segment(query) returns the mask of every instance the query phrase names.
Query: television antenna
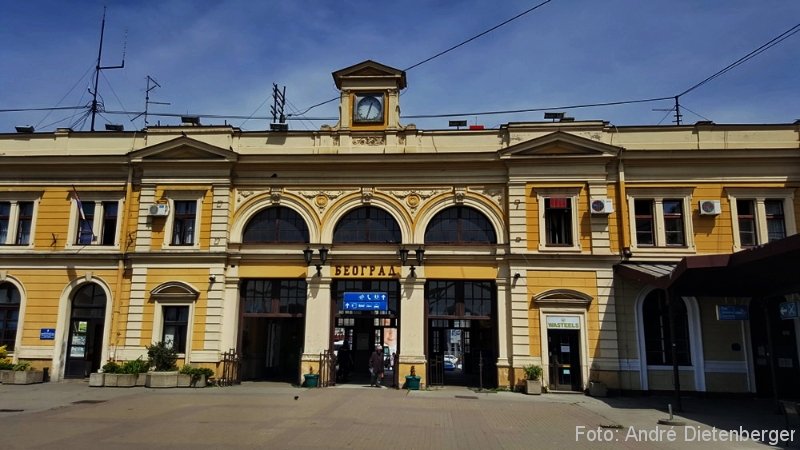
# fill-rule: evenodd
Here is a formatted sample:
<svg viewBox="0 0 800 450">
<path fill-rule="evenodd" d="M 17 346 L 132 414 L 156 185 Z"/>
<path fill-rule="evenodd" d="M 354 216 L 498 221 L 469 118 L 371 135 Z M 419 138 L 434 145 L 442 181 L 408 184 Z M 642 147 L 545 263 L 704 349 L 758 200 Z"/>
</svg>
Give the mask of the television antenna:
<svg viewBox="0 0 800 450">
<path fill-rule="evenodd" d="M 160 105 L 171 105 L 171 102 L 166 102 L 150 101 L 149 93 L 157 87 L 162 87 L 155 79 L 148 75 L 146 76 L 147 82 L 145 104 L 145 108 L 144 112 L 139 114 L 132 119 L 134 120 L 141 116 L 144 116 L 144 125 L 145 129 L 149 124 L 148 119 L 148 115 L 149 105 L 153 104 Z"/>
<path fill-rule="evenodd" d="M 106 11 L 107 7 L 104 7 L 103 20 L 102 18 L 101 29 L 100 42 L 97 61 L 95 71 L 94 89 L 89 91 L 92 95 L 91 116 L 91 131 L 95 131 L 95 121 L 96 115 L 99 109 L 97 100 L 98 92 L 99 75 L 101 70 L 124 68 L 124 62 L 127 40 L 127 32 L 126 35 L 125 42 L 123 48 L 122 63 L 118 66 L 101 66 L 101 62 L 103 43 Z"/>
<path fill-rule="evenodd" d="M 680 110 L 679 97 L 681 96 L 674 96 L 675 105 L 673 108 L 665 109 L 653 109 L 653 111 L 665 111 L 663 112 L 671 111 L 675 111 L 675 116 L 674 114 L 675 119 L 673 121 L 677 126 L 681 125 L 681 121 L 682 115 Z"/>
</svg>

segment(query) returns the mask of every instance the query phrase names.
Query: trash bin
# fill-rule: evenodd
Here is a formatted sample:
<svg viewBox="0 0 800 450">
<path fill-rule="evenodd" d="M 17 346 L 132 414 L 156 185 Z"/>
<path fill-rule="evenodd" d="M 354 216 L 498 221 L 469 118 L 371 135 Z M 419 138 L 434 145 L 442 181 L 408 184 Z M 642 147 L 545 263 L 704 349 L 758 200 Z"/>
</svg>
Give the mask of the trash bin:
<svg viewBox="0 0 800 450">
<path fill-rule="evenodd" d="M 318 386 L 319 374 L 305 374 L 304 377 L 304 385 L 307 387 L 312 387 L 310 388 L 316 387 Z"/>
</svg>

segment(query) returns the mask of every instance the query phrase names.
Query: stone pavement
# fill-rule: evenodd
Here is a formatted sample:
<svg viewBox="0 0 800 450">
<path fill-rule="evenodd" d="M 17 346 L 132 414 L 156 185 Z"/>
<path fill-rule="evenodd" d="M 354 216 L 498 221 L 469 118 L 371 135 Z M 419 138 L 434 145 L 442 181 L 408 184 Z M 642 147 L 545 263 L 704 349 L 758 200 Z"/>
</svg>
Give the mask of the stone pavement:
<svg viewBox="0 0 800 450">
<path fill-rule="evenodd" d="M 299 388 L 279 383 L 245 383 L 234 387 L 197 389 L 91 388 L 83 380 L 23 386 L 0 385 L 0 448 L 42 448 L 57 449 L 82 448 L 366 448 L 475 449 L 588 448 L 769 448 L 758 441 L 735 442 L 710 434 L 712 429 L 785 430 L 784 417 L 774 414 L 767 400 L 717 400 L 688 398 L 684 399 L 686 427 L 675 427 L 674 442 L 670 442 L 669 427 L 657 425 L 657 419 L 666 418 L 667 397 L 619 397 L 597 399 L 578 394 L 548 394 L 532 396 L 508 392 L 478 393 L 465 388 L 446 388 L 423 391 L 408 391 L 348 385 L 322 389 Z M 698 430 L 710 433 L 704 439 Z"/>
</svg>

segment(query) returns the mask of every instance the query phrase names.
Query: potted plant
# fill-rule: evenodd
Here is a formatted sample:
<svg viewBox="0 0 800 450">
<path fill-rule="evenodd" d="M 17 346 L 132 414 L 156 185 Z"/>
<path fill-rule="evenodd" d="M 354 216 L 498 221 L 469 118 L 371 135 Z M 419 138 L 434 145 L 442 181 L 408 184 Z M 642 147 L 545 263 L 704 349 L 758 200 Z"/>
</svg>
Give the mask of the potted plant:
<svg viewBox="0 0 800 450">
<path fill-rule="evenodd" d="M 149 364 L 154 370 L 148 373 L 145 386 L 155 388 L 176 387 L 178 383 L 178 370 L 176 364 L 178 356 L 176 350 L 167 342 L 161 341 L 146 347 L 147 351 Z"/>
<path fill-rule="evenodd" d="M 104 386 L 111 387 L 132 387 L 136 385 L 137 374 L 126 372 L 124 364 L 123 366 L 113 361 L 110 361 L 104 365 L 102 369 L 105 375 Z"/>
<path fill-rule="evenodd" d="M 608 394 L 608 389 L 605 383 L 598 380 L 593 376 L 592 379 L 590 379 L 588 392 L 590 396 L 595 397 L 606 397 Z"/>
<path fill-rule="evenodd" d="M 121 369 L 122 373 L 134 375 L 135 379 L 134 386 L 144 386 L 146 383 L 146 374 L 149 369 L 149 363 L 140 357 L 135 360 L 129 360 L 122 364 Z"/>
<path fill-rule="evenodd" d="M 417 376 L 416 373 L 415 366 L 412 365 L 410 369 L 410 374 L 405 377 L 406 381 L 404 387 L 409 390 L 419 390 L 420 386 L 420 381 L 421 377 Z"/>
<path fill-rule="evenodd" d="M 13 371 L 13 378 L 10 384 L 24 384 L 43 383 L 43 371 L 39 370 L 34 370 L 31 366 L 29 362 L 22 362 L 14 365 L 12 369 Z"/>
<path fill-rule="evenodd" d="M 192 376 L 191 387 L 206 387 L 208 383 L 208 379 L 214 375 L 214 373 L 212 369 L 205 367 L 195 368 L 192 372 Z"/>
<path fill-rule="evenodd" d="M 314 370 L 313 366 L 309 368 L 309 373 L 304 375 L 304 386 L 312 388 L 314 387 L 318 387 L 319 374 L 313 374 Z"/>
<path fill-rule="evenodd" d="M 0 383 L 9 384 L 13 381 L 13 369 L 14 365 L 11 360 L 7 358 L 7 354 L 6 345 L 2 345 L 0 348 Z"/>
<path fill-rule="evenodd" d="M 177 383 L 178 387 L 190 387 L 192 384 L 195 368 L 189 364 L 185 364 L 180 370 L 178 376 Z"/>
<path fill-rule="evenodd" d="M 543 370 L 540 365 L 531 364 L 529 365 L 523 366 L 523 370 L 526 376 L 526 394 L 531 395 L 540 395 L 542 392 L 542 387 L 541 378 Z"/>
</svg>

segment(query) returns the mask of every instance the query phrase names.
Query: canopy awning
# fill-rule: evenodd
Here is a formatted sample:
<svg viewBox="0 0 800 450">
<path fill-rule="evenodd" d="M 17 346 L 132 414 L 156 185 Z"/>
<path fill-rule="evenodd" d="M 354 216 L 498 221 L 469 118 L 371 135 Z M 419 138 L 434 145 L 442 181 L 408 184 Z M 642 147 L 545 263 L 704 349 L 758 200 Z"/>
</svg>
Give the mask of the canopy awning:
<svg viewBox="0 0 800 450">
<path fill-rule="evenodd" d="M 671 289 L 675 295 L 693 295 L 751 297 L 766 297 L 796 292 L 800 292 L 800 234 L 792 236 L 760 246 L 730 254 L 706 255 L 684 257 L 677 263 L 625 262 L 615 265 L 615 272 L 626 278 L 648 284 L 658 288 Z"/>
</svg>

